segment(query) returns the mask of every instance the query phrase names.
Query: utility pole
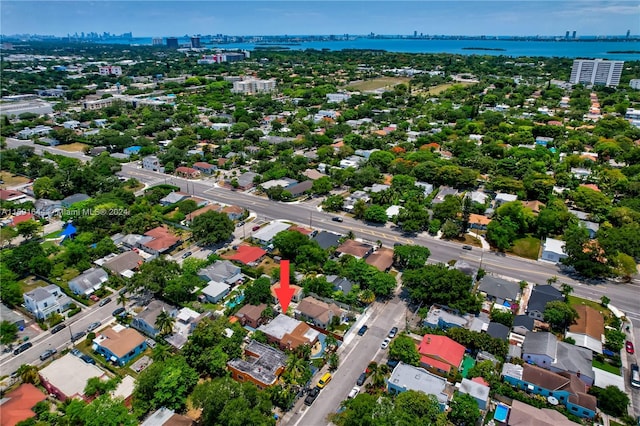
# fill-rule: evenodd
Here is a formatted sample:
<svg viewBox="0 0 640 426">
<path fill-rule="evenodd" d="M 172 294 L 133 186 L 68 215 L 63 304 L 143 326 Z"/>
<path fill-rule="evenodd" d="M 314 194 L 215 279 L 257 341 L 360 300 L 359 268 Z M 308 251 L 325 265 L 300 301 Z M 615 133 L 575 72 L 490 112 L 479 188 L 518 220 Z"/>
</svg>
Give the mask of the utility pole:
<svg viewBox="0 0 640 426">
<path fill-rule="evenodd" d="M 311 229 L 312 227 L 312 210 L 310 213 L 310 220 L 309 225 Z"/>
</svg>

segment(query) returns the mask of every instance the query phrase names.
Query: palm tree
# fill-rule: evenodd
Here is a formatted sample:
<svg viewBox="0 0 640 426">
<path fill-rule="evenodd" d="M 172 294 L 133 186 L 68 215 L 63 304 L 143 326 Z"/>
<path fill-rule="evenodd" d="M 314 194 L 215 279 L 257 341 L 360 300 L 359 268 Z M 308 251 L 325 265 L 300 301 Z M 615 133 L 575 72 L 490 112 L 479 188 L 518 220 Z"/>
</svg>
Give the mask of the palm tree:
<svg viewBox="0 0 640 426">
<path fill-rule="evenodd" d="M 290 354 L 288 359 L 286 367 L 286 375 L 289 383 L 295 384 L 299 384 L 299 381 L 303 376 L 306 369 L 305 361 L 303 358 L 299 357 L 294 354 Z"/>
<path fill-rule="evenodd" d="M 379 388 L 384 388 L 386 384 L 386 379 L 390 372 L 389 367 L 385 364 L 378 364 L 376 368 L 372 372 L 372 383 L 374 387 Z"/>
<path fill-rule="evenodd" d="M 325 339 L 325 345 L 328 351 L 332 351 L 336 349 L 338 345 L 338 341 L 332 334 L 328 334 L 326 338 Z"/>
<path fill-rule="evenodd" d="M 30 383 L 36 385 L 40 384 L 40 377 L 38 373 L 38 368 L 35 366 L 27 364 L 23 364 L 18 368 L 17 373 L 23 383 Z"/>
<path fill-rule="evenodd" d="M 295 351 L 296 355 L 300 358 L 306 361 L 310 359 L 311 352 L 311 348 L 308 344 L 304 344 L 297 347 Z"/>
<path fill-rule="evenodd" d="M 369 289 L 365 289 L 359 293 L 358 298 L 361 303 L 368 304 L 373 303 L 375 300 L 375 294 L 373 291 Z"/>
<path fill-rule="evenodd" d="M 173 333 L 173 327 L 175 322 L 175 318 L 170 315 L 167 311 L 163 310 L 158 316 L 155 321 L 155 325 L 160 332 L 161 335 L 167 335 Z"/>
<path fill-rule="evenodd" d="M 126 302 L 129 300 L 124 292 L 122 293 L 120 293 L 117 299 L 117 303 L 122 305 L 123 308 L 126 308 Z"/>
<path fill-rule="evenodd" d="M 333 371 L 337 370 L 339 362 L 339 356 L 336 352 L 332 352 L 328 357 L 329 371 Z"/>
<path fill-rule="evenodd" d="M 568 284 L 564 283 L 562 283 L 560 287 L 560 290 L 563 295 L 564 295 L 565 299 L 566 300 L 567 300 L 569 296 L 573 291 L 574 290 L 573 287 Z"/>
<path fill-rule="evenodd" d="M 154 361 L 159 362 L 164 361 L 170 357 L 171 355 L 168 345 L 161 343 L 160 343 L 156 345 L 156 346 L 152 351 L 152 357 Z"/>
</svg>

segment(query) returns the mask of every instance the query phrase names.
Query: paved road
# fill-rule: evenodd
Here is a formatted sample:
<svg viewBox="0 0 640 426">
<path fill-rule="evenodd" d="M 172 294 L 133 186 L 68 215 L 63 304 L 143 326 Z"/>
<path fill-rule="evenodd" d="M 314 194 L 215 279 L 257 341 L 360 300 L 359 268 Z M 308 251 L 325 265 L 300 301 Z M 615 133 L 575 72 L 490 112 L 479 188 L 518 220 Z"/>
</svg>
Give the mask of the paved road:
<svg viewBox="0 0 640 426">
<path fill-rule="evenodd" d="M 71 152 L 62 150 L 55 147 L 45 146 L 35 144 L 31 141 L 27 140 L 23 140 L 12 138 L 6 138 L 7 148 L 16 148 L 20 146 L 29 146 L 34 148 L 34 152 L 39 155 L 42 155 L 44 151 L 57 155 L 61 155 L 77 159 L 83 162 L 89 161 L 92 157 L 88 156 L 81 152 Z"/>
<path fill-rule="evenodd" d="M 26 364 L 37 365 L 41 364 L 39 357 L 45 350 L 56 348 L 59 352 L 71 345 L 71 334 L 85 330 L 93 322 L 100 321 L 103 325 L 112 320 L 112 313 L 117 307 L 116 303 L 117 293 L 111 296 L 112 301 L 106 305 L 102 307 L 95 305 L 85 309 L 80 313 L 65 322 L 68 326 L 61 331 L 52 335 L 48 330 L 32 339 L 33 346 L 24 352 L 16 356 L 11 353 L 0 356 L 0 375 L 10 374 L 18 369 L 21 365 Z"/>
<path fill-rule="evenodd" d="M 284 417 L 284 424 L 295 426 L 322 426 L 328 424 L 327 416 L 336 411 L 342 401 L 346 399 L 349 392 L 354 387 L 359 376 L 366 368 L 371 361 L 386 362 L 387 352 L 379 347 L 393 326 L 397 326 L 401 330 L 405 330 L 405 322 L 406 304 L 397 297 L 386 303 L 374 303 L 365 317 L 369 320 L 358 324 L 352 328 L 347 339 L 352 341 L 344 345 L 344 351 L 339 351 L 340 357 L 340 362 L 338 370 L 334 372 L 332 380 L 322 391 L 310 408 L 303 404 L 303 399 L 300 399 L 292 411 L 292 415 Z M 357 331 L 364 322 L 370 327 L 364 336 L 358 336 Z M 320 375 L 316 375 L 315 382 L 319 379 Z M 364 392 L 363 385 L 360 392 Z"/>
</svg>

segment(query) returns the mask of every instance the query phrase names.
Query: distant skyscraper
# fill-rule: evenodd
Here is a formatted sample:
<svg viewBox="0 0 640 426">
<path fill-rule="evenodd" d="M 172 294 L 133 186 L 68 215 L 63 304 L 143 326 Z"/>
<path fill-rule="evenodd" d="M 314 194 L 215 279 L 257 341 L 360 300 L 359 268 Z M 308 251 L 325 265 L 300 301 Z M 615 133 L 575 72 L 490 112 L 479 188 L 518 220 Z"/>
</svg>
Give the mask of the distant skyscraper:
<svg viewBox="0 0 640 426">
<path fill-rule="evenodd" d="M 413 37 L 416 38 L 417 36 L 417 30 L 414 30 Z"/>
<path fill-rule="evenodd" d="M 201 48 L 200 37 L 195 37 L 195 36 L 190 38 L 191 42 L 191 48 Z"/>
<path fill-rule="evenodd" d="M 630 38 L 630 30 L 627 30 L 626 34 L 626 38 Z"/>
<path fill-rule="evenodd" d="M 578 83 L 602 85 L 615 87 L 619 84 L 623 68 L 624 61 L 611 61 L 599 59 L 593 60 L 574 60 L 570 78 L 570 83 Z"/>
<path fill-rule="evenodd" d="M 155 46 L 162 46 L 163 44 L 163 39 L 161 38 L 157 38 L 157 37 L 152 39 L 152 45 Z"/>
<path fill-rule="evenodd" d="M 167 37 L 166 40 L 166 44 L 168 48 L 176 49 L 179 47 L 178 40 L 176 37 Z"/>
<path fill-rule="evenodd" d="M 570 32 L 568 31 L 566 31 L 565 35 L 565 39 L 569 39 L 569 36 Z"/>
<path fill-rule="evenodd" d="M 573 31 L 572 36 L 573 39 L 576 39 L 576 31 Z"/>
</svg>

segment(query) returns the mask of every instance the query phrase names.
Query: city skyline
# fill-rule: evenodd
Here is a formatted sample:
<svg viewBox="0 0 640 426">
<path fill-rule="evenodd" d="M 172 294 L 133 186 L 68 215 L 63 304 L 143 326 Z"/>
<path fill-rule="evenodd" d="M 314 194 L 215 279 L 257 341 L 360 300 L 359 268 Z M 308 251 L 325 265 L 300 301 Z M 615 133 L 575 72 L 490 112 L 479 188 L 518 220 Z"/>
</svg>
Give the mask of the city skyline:
<svg viewBox="0 0 640 426">
<path fill-rule="evenodd" d="M 132 32 L 134 37 L 147 37 L 194 34 L 261 35 L 370 34 L 421 34 L 463 35 L 562 36 L 567 31 L 576 31 L 578 35 L 624 35 L 629 29 L 633 35 L 640 33 L 640 4 L 628 1 L 589 1 L 569 0 L 549 2 L 545 1 L 405 1 L 401 2 L 379 1 L 239 1 L 235 2 L 219 1 L 111 1 L 89 2 L 67 1 L 3 1 L 0 16 L 3 35 L 32 34 L 64 36 L 70 33 L 109 32 L 113 34 Z"/>
</svg>

